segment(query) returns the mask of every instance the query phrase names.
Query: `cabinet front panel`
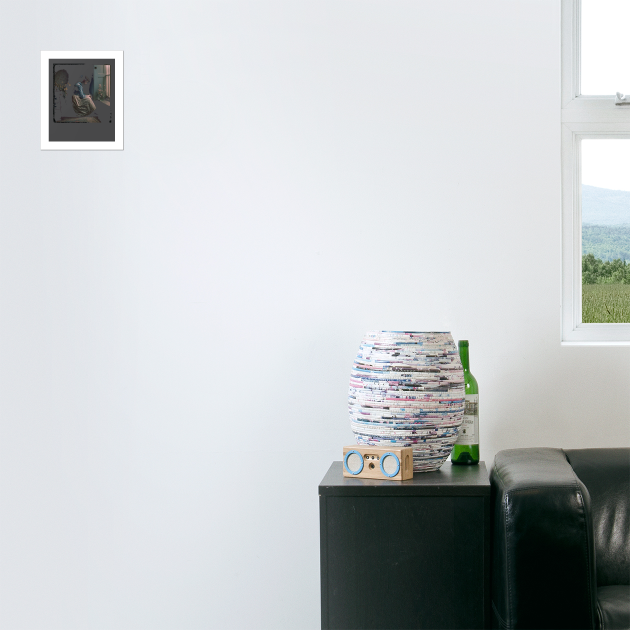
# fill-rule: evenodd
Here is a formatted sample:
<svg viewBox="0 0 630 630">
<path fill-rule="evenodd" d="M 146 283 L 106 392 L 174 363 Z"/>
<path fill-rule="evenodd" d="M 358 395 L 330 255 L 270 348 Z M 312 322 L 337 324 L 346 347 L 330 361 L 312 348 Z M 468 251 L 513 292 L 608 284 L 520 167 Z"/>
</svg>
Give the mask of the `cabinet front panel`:
<svg viewBox="0 0 630 630">
<path fill-rule="evenodd" d="M 483 627 L 484 502 L 482 497 L 333 497 L 326 497 L 325 550 L 326 579 L 322 581 L 327 605 L 322 622 L 324 628 L 352 629 L 463 628 L 470 630 Z"/>
</svg>

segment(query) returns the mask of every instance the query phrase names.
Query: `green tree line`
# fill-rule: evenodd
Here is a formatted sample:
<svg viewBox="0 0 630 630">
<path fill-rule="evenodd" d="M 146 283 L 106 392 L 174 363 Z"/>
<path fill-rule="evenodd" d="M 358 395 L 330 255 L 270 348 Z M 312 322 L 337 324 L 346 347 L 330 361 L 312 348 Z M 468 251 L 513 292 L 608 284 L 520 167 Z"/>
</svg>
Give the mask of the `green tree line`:
<svg viewBox="0 0 630 630">
<path fill-rule="evenodd" d="M 582 284 L 630 284 L 630 263 L 619 258 L 612 260 L 601 260 L 590 253 L 582 256 Z"/>
</svg>

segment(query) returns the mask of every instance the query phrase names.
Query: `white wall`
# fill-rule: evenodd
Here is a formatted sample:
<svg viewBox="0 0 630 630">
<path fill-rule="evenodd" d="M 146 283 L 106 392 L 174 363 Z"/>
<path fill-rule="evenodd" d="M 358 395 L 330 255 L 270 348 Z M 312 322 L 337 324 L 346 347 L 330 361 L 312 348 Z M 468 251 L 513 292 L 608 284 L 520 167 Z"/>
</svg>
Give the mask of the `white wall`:
<svg viewBox="0 0 630 630">
<path fill-rule="evenodd" d="M 3 96 L 0 114 L 2 145 L 0 249 L 0 625 L 5 629 L 127 629 L 318 628 L 319 620 L 318 481 L 351 438 L 345 408 L 350 365 L 366 329 L 450 330 L 471 342 L 471 366 L 480 384 L 482 457 L 489 465 L 499 449 L 537 445 L 564 447 L 628 445 L 630 351 L 623 347 L 560 347 L 559 1 L 543 0 L 362 1 L 157 2 L 59 3 L 32 1 L 5 3 L 0 31 Z M 125 50 L 125 152 L 40 152 L 39 50 Z"/>
</svg>

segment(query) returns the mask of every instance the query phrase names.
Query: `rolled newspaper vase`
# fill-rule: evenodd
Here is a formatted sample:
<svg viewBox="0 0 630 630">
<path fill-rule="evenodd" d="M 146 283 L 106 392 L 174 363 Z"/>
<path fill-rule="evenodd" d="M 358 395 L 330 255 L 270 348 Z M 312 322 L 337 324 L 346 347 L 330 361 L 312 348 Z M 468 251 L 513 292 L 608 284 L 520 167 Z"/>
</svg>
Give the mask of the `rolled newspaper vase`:
<svg viewBox="0 0 630 630">
<path fill-rule="evenodd" d="M 371 331 L 364 336 L 351 371 L 348 402 L 350 422 L 357 444 L 384 447 L 413 447 L 413 472 L 426 472 L 438 470 L 450 455 L 463 419 L 465 396 L 463 370 L 457 346 L 449 332 Z"/>
</svg>

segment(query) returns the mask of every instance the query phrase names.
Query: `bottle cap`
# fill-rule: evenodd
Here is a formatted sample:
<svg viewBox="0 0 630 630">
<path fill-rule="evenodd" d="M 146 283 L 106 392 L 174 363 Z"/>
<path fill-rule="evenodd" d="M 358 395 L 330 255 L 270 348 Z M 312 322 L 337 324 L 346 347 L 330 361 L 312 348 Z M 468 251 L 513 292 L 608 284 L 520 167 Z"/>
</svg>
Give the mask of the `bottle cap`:
<svg viewBox="0 0 630 630">
<path fill-rule="evenodd" d="M 469 345 L 469 344 L 468 340 L 459 340 L 458 344 L 460 348 L 461 347 L 468 347 Z"/>
</svg>

